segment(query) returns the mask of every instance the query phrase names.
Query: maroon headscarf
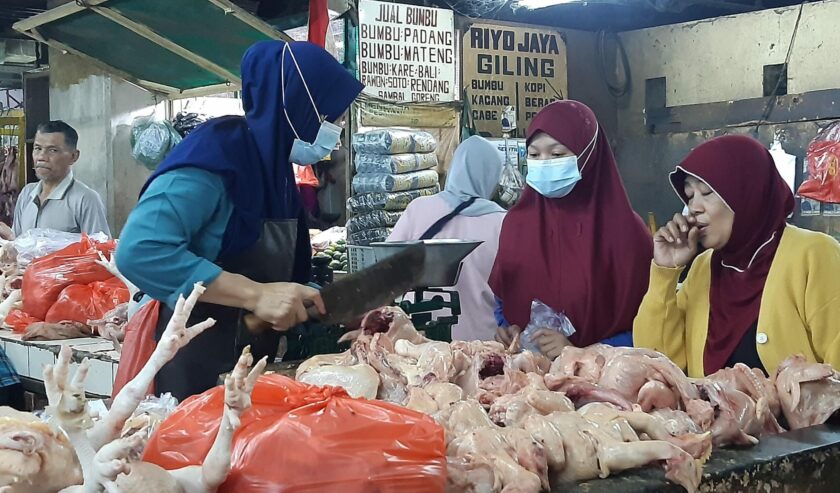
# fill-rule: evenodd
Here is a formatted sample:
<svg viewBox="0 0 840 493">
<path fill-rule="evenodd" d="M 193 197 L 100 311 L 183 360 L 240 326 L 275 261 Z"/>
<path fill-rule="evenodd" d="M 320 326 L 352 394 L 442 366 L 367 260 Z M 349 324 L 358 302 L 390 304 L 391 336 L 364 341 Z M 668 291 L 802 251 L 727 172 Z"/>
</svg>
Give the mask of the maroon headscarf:
<svg viewBox="0 0 840 493">
<path fill-rule="evenodd" d="M 735 214 L 731 236 L 725 247 L 713 253 L 711 264 L 710 312 L 707 340 L 704 353 L 704 372 L 710 375 L 724 366 L 750 328 L 757 322 L 764 285 L 786 224 L 786 218 L 792 213 L 795 203 L 791 191 L 779 173 L 769 152 L 759 141 L 746 136 L 730 135 L 713 139 L 692 150 L 670 177 L 677 194 L 687 203 L 684 187 L 685 177 L 689 174 L 703 181 L 718 194 Z"/>
<path fill-rule="evenodd" d="M 532 300 L 538 299 L 568 316 L 577 330 L 570 341 L 581 348 L 630 329 L 648 285 L 650 264 L 652 257 L 652 236 L 639 216 L 633 211 L 618 172 L 614 157 L 604 130 L 600 128 L 593 112 L 585 104 L 566 100 L 552 103 L 540 111 L 528 128 L 527 139 L 529 143 L 540 132 L 548 134 L 579 156 L 582 179 L 566 197 L 555 199 L 545 198 L 530 187 L 526 188 L 519 202 L 509 211 L 503 224 L 497 257 L 489 282 L 496 296 L 502 300 L 504 315 L 508 322 L 524 328 L 529 323 Z M 582 151 L 592 142 L 594 136 L 597 140 L 591 153 L 581 156 Z"/>
</svg>

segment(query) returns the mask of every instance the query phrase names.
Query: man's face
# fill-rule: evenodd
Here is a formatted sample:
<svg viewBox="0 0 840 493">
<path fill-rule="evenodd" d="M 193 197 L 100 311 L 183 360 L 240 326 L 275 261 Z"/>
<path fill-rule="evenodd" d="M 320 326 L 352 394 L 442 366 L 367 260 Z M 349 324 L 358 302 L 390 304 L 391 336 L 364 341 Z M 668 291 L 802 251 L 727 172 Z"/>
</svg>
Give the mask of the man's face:
<svg viewBox="0 0 840 493">
<path fill-rule="evenodd" d="M 33 149 L 33 166 L 38 179 L 50 183 L 58 183 L 68 175 L 71 166 L 78 160 L 79 151 L 68 147 L 63 133 L 40 133 L 36 133 Z"/>
</svg>

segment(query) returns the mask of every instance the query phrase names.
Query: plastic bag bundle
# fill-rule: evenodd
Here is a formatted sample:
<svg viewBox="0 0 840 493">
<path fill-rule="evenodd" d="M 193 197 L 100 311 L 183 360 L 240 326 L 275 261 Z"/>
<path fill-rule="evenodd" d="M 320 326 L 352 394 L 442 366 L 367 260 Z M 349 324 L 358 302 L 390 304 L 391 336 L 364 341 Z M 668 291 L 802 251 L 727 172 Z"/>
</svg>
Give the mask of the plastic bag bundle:
<svg viewBox="0 0 840 493">
<path fill-rule="evenodd" d="M 354 193 L 391 192 L 414 190 L 432 187 L 439 184 L 439 176 L 437 172 L 433 170 L 420 171 L 396 175 L 392 174 L 359 174 L 354 177 L 352 183 Z"/>
<path fill-rule="evenodd" d="M 800 186 L 798 192 L 800 196 L 827 203 L 840 203 L 840 120 L 822 130 L 809 144 L 807 153 L 808 177 Z"/>
<path fill-rule="evenodd" d="M 86 285 L 80 284 L 74 284 L 66 287 L 59 295 L 57 300 L 50 308 L 46 314 L 44 321 L 48 323 L 56 323 L 64 321 L 73 321 L 86 324 L 91 320 L 98 320 L 117 306 L 129 302 L 129 292 L 124 283 L 115 277 L 112 277 L 106 281 L 94 282 Z"/>
<path fill-rule="evenodd" d="M 398 129 L 381 129 L 353 135 L 352 143 L 356 153 L 379 154 L 431 153 L 435 151 L 437 146 L 435 138 L 428 132 Z"/>
<path fill-rule="evenodd" d="M 356 155 L 354 163 L 357 173 L 375 173 L 398 174 L 436 168 L 438 165 L 437 155 L 433 153 L 423 154 L 406 154 L 384 155 L 360 153 Z"/>
<path fill-rule="evenodd" d="M 348 234 L 348 245 L 367 246 L 374 242 L 385 242 L 392 232 L 392 228 L 375 228 L 371 229 L 367 229 Z"/>
<path fill-rule="evenodd" d="M 155 169 L 176 144 L 181 143 L 182 137 L 168 121 L 157 121 L 150 117 L 140 117 L 135 119 L 132 125 L 130 143 L 132 147 L 132 156 L 149 169 Z"/>
<path fill-rule="evenodd" d="M 367 229 L 384 228 L 393 228 L 401 216 L 402 212 L 373 211 L 364 214 L 356 215 L 349 219 L 347 223 L 347 231 L 351 234 Z"/>
<path fill-rule="evenodd" d="M 73 285 L 86 285 L 97 282 L 111 280 L 114 276 L 98 263 L 100 252 L 109 258 L 116 246 L 116 242 L 98 243 L 83 235 L 82 240 L 44 257 L 38 258 L 29 265 L 24 274 L 22 287 L 23 309 L 26 313 L 40 320 L 44 320 L 48 312 L 57 301 L 66 287 Z M 80 321 L 83 323 L 99 317 L 91 317 Z M 115 305 L 111 305 L 106 311 L 113 309 Z"/>
<path fill-rule="evenodd" d="M 539 347 L 532 340 L 534 333 L 543 329 L 552 330 L 560 333 L 567 337 L 571 337 L 575 333 L 575 329 L 570 320 L 562 313 L 557 313 L 549 306 L 538 300 L 533 300 L 531 308 L 531 317 L 528 325 L 522 334 L 520 341 L 522 349 L 534 352 L 539 352 Z"/>
<path fill-rule="evenodd" d="M 76 233 L 70 233 L 49 229 L 43 229 L 35 228 L 26 231 L 14 240 L 15 251 L 17 252 L 17 261 L 19 266 L 26 267 L 35 259 L 46 256 L 64 248 L 71 244 L 80 242 L 83 235 Z M 108 241 L 108 236 L 103 233 L 88 236 L 92 240 L 101 243 Z"/>
<path fill-rule="evenodd" d="M 347 210 L 350 215 L 361 214 L 377 210 L 390 211 L 402 211 L 406 209 L 411 201 L 419 197 L 430 196 L 434 195 L 440 192 L 439 184 L 429 188 L 399 192 L 379 192 L 362 194 L 351 197 L 347 201 Z"/>
<path fill-rule="evenodd" d="M 253 389 L 251 409 L 242 415 L 240 427 L 234 436 L 231 456 L 233 461 L 229 476 L 219 489 L 219 493 L 248 492 L 252 493 L 289 492 L 395 493 L 402 492 L 443 493 L 446 480 L 446 449 L 443 428 L 428 416 L 396 405 L 375 400 L 353 399 L 341 388 L 312 386 L 278 375 L 263 375 Z M 218 386 L 202 394 L 189 398 L 159 427 L 146 446 L 143 459 L 169 470 L 202 464 L 216 436 L 224 405 L 224 388 Z"/>
<path fill-rule="evenodd" d="M 509 208 L 516 204 L 520 197 L 524 188 L 525 181 L 522 175 L 517 168 L 517 167 L 511 164 L 506 164 L 503 169 L 501 178 L 499 184 L 499 198 L 502 203 L 502 205 Z"/>
<path fill-rule="evenodd" d="M 126 437 L 140 434 L 146 441 L 151 437 L 163 421 L 175 411 L 178 405 L 178 400 L 169 393 L 165 393 L 160 396 L 149 395 L 140 403 L 130 418 L 126 422 L 123 427 L 121 437 Z"/>
</svg>

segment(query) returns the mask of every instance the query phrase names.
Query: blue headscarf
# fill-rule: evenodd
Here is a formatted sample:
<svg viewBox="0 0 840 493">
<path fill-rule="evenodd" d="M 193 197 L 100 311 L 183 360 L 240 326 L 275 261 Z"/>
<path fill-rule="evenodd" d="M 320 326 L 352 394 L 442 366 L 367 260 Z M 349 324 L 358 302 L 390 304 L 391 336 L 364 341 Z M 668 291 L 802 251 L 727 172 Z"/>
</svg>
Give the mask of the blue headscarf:
<svg viewBox="0 0 840 493">
<path fill-rule="evenodd" d="M 246 117 L 230 116 L 213 119 L 198 127 L 174 148 L 149 179 L 141 192 L 157 177 L 169 171 L 185 167 L 200 168 L 222 176 L 234 210 L 225 232 L 220 257 L 233 256 L 253 246 L 259 238 L 264 220 L 298 219 L 303 223 L 302 209 L 289 156 L 295 135 L 284 114 L 283 89 L 285 85 L 285 107 L 292 124 L 302 140 L 312 143 L 320 126 L 320 120 L 306 90 L 307 85 L 319 113 L 331 122 L 343 114 L 364 87 L 324 49 L 307 42 L 264 41 L 255 44 L 245 53 L 241 66 L 243 104 Z M 302 234 L 299 226 L 297 253 L 308 253 L 308 235 Z M 281 67 L 285 80 L 281 79 Z M 201 199 L 196 197 L 197 206 Z"/>
</svg>

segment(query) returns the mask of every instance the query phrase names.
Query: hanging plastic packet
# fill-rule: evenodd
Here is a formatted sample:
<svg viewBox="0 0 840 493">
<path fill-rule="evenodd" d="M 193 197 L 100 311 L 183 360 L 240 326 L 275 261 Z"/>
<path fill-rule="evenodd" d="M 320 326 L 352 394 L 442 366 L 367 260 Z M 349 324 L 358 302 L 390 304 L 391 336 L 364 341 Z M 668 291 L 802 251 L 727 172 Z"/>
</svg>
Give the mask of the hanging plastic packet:
<svg viewBox="0 0 840 493">
<path fill-rule="evenodd" d="M 532 301 L 530 322 L 523 332 L 521 336 L 520 342 L 522 349 L 534 352 L 540 352 L 538 345 L 532 339 L 533 335 L 540 330 L 552 330 L 560 333 L 567 337 L 571 337 L 576 331 L 570 320 L 562 313 L 557 313 L 549 306 L 538 300 Z"/>
<path fill-rule="evenodd" d="M 506 161 L 499 184 L 499 199 L 504 207 L 509 208 L 516 204 L 522 194 L 524 187 L 524 178 L 515 165 L 508 160 Z"/>
<path fill-rule="evenodd" d="M 792 192 L 795 192 L 796 158 L 796 156 L 786 153 L 781 144 L 777 137 L 774 141 L 769 151 L 780 174 L 788 185 Z"/>
</svg>

